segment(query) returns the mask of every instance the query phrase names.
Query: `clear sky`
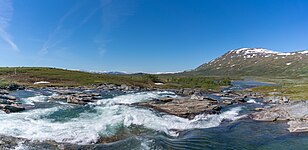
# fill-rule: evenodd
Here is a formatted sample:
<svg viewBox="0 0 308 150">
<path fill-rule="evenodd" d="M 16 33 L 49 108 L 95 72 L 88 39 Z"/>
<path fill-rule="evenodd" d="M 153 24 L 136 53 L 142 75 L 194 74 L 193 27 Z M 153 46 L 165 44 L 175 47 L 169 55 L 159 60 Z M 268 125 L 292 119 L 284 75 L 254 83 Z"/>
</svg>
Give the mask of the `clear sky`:
<svg viewBox="0 0 308 150">
<path fill-rule="evenodd" d="M 308 49 L 308 0 L 0 0 L 0 66 L 45 66 L 74 69 L 105 71 L 150 72 L 156 72 L 179 71 L 192 69 L 203 63 L 211 60 L 232 49 L 244 47 L 260 47 L 282 52 Z"/>
</svg>

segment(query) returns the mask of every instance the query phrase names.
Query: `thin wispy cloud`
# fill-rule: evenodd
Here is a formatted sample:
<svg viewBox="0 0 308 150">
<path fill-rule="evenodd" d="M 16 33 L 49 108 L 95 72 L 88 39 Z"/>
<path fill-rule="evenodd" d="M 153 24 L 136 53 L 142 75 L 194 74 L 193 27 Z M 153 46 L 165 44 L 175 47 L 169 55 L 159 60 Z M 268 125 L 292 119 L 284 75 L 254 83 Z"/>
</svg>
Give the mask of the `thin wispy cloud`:
<svg viewBox="0 0 308 150">
<path fill-rule="evenodd" d="M 112 30 L 112 29 L 118 26 L 127 19 L 127 16 L 133 16 L 135 12 L 134 13 L 135 1 L 133 0 L 101 0 L 101 5 L 102 27 L 100 35 L 94 40 L 94 42 L 97 46 L 97 51 L 98 49 L 99 56 L 104 56 L 104 54 L 108 51 L 107 49 L 107 45 L 111 40 L 107 38 L 108 34 L 113 31 Z"/>
<path fill-rule="evenodd" d="M 5 41 L 14 51 L 19 51 L 19 49 L 15 42 L 13 40 L 11 35 L 6 31 L 10 24 L 11 18 L 12 20 L 13 12 L 13 7 L 12 0 L 1 0 L 0 3 L 0 35 L 1 39 Z"/>
<path fill-rule="evenodd" d="M 61 43 L 65 40 L 69 38 L 74 32 L 76 30 L 88 22 L 93 15 L 99 10 L 99 7 L 95 8 L 91 11 L 87 12 L 87 14 L 86 15 L 81 17 L 80 20 L 82 20 L 77 22 L 71 26 L 67 26 L 66 24 L 70 18 L 74 16 L 78 10 L 79 11 L 82 7 L 83 3 L 77 3 L 76 5 L 69 10 L 61 17 L 53 31 L 49 34 L 48 38 L 44 43 L 42 47 L 39 52 L 39 55 L 46 55 L 49 51 L 52 47 L 53 48 Z"/>
<path fill-rule="evenodd" d="M 78 3 L 73 7 L 66 12 L 59 20 L 55 27 L 50 33 L 47 39 L 43 44 L 39 52 L 39 56 L 43 56 L 47 54 L 51 49 L 59 45 L 72 36 L 72 34 L 86 24 L 95 14 L 100 13 L 102 20 L 101 30 L 97 36 L 94 40 L 98 50 L 100 56 L 103 56 L 107 50 L 106 46 L 108 42 L 105 41 L 111 41 L 108 39 L 106 40 L 106 37 L 113 27 L 118 26 L 121 22 L 125 20 L 126 16 L 132 15 L 134 14 L 132 5 L 133 1 L 123 0 L 122 1 L 118 0 L 101 0 L 99 5 L 93 8 L 85 10 L 84 9 L 88 1 L 82 1 Z M 83 10 L 85 13 L 81 17 L 78 12 Z M 74 18 L 79 18 L 75 21 Z"/>
</svg>

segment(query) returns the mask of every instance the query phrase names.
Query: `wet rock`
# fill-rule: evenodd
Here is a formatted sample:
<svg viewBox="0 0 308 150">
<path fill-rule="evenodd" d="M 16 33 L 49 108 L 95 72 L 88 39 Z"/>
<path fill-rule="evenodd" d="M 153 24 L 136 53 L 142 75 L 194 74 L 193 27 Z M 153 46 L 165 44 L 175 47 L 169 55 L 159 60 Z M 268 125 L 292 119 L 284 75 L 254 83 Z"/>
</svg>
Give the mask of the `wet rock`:
<svg viewBox="0 0 308 150">
<path fill-rule="evenodd" d="M 222 103 L 226 105 L 232 105 L 233 103 L 233 101 L 227 100 L 223 100 Z"/>
<path fill-rule="evenodd" d="M 256 111 L 261 111 L 265 109 L 263 108 L 258 107 L 258 108 L 253 109 Z"/>
<path fill-rule="evenodd" d="M 186 88 L 182 89 L 182 94 L 185 95 L 190 95 L 194 94 L 194 90 L 189 88 Z"/>
<path fill-rule="evenodd" d="M 262 111 L 254 113 L 250 116 L 255 120 L 262 121 L 288 121 L 289 127 L 290 128 L 288 128 L 290 132 L 308 132 L 308 126 L 307 122 L 308 118 L 308 101 L 303 101 L 301 102 L 297 102 L 293 103 L 276 105 L 270 108 L 265 109 Z"/>
<path fill-rule="evenodd" d="M 94 102 L 99 99 L 101 99 L 101 95 L 97 93 L 91 94 L 92 93 L 85 94 L 87 93 L 83 93 L 81 94 L 76 94 L 70 95 L 67 97 L 67 101 L 68 103 L 72 103 L 77 104 L 84 105 L 90 102 Z"/>
<path fill-rule="evenodd" d="M 241 103 L 245 103 L 246 102 L 245 98 L 241 97 L 237 97 L 233 99 L 234 102 Z"/>
<path fill-rule="evenodd" d="M 13 103 L 13 101 L 5 99 L 0 99 L 0 104 L 8 104 L 9 105 Z"/>
<path fill-rule="evenodd" d="M 185 118 L 193 119 L 193 117 L 197 115 L 202 113 L 211 114 L 215 114 L 220 113 L 221 106 L 216 105 L 217 103 L 211 101 L 205 100 L 195 100 L 189 99 L 185 98 L 187 99 L 174 99 L 171 101 L 164 103 L 158 103 L 157 101 L 153 101 L 137 103 L 133 104 L 134 105 L 148 107 L 158 111 L 163 112 Z"/>
<path fill-rule="evenodd" d="M 50 141 L 31 141 L 26 139 L 14 137 L 2 135 L 0 135 L 0 149 L 3 150 L 61 150 L 66 149 L 62 143 L 58 143 Z"/>
<path fill-rule="evenodd" d="M 233 101 L 235 99 L 231 97 L 220 97 L 221 100 L 226 100 Z"/>
<path fill-rule="evenodd" d="M 288 113 L 285 109 L 281 108 L 271 108 L 273 109 L 262 111 L 263 112 L 253 114 L 253 118 L 254 120 L 263 121 L 271 121 L 286 120 L 290 119 L 290 117 Z"/>
<path fill-rule="evenodd" d="M 0 95 L 0 99 L 12 100 L 16 100 L 17 98 L 13 96 L 9 95 Z"/>
<path fill-rule="evenodd" d="M 3 95 L 9 94 L 10 93 L 6 90 L 0 90 L 0 94 Z"/>
<path fill-rule="evenodd" d="M 204 100 L 205 98 L 206 97 L 202 95 L 204 94 L 198 93 L 193 93 L 195 94 L 191 95 L 190 99 L 197 100 Z"/>
<path fill-rule="evenodd" d="M 157 99 L 161 102 L 165 102 L 164 103 L 173 101 L 175 99 L 171 98 L 164 98 L 160 99 Z"/>
<path fill-rule="evenodd" d="M 77 94 L 81 94 L 82 92 L 75 90 L 65 89 L 67 90 L 54 90 L 58 93 L 56 94 L 63 95 L 68 95 Z"/>
<path fill-rule="evenodd" d="M 269 97 L 265 97 L 263 100 L 264 102 L 269 103 L 276 104 L 280 104 L 289 103 L 289 99 L 287 97 L 277 96 L 267 96 Z"/>
<path fill-rule="evenodd" d="M 288 122 L 289 128 L 287 129 L 291 132 L 308 132 L 308 120 L 304 119 L 306 120 L 302 119 L 295 119 L 297 120 L 293 120 Z"/>
<path fill-rule="evenodd" d="M 0 149 L 3 150 L 8 150 L 15 149 L 16 146 L 19 146 L 17 145 L 23 141 L 21 139 L 7 136 L 0 135 Z"/>
<path fill-rule="evenodd" d="M 70 95 L 58 95 L 50 97 L 51 100 L 67 100 L 69 96 Z"/>
<path fill-rule="evenodd" d="M 9 84 L 11 85 L 7 86 L 7 89 L 10 91 L 21 90 L 25 89 L 25 87 L 17 84 Z"/>
<path fill-rule="evenodd" d="M 92 97 L 92 99 L 102 99 L 102 95 L 99 93 L 90 93 Z"/>
<path fill-rule="evenodd" d="M 11 113 L 20 112 L 25 110 L 25 108 L 20 106 L 14 105 L 7 105 L 2 108 L 4 112 L 5 111 L 7 113 Z"/>
</svg>

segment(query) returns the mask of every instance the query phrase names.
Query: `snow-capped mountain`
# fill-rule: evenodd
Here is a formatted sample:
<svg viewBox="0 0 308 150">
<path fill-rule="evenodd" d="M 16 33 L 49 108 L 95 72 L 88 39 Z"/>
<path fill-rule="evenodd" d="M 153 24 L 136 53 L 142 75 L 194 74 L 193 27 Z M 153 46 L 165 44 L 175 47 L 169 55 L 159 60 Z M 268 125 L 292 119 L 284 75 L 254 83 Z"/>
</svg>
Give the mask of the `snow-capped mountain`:
<svg viewBox="0 0 308 150">
<path fill-rule="evenodd" d="M 303 51 L 291 52 L 282 53 L 262 48 L 242 48 L 238 49 L 232 50 L 222 56 L 202 65 L 193 71 L 200 74 L 209 75 L 224 75 L 237 76 L 235 75 L 244 76 L 257 76 L 262 75 L 281 76 L 287 76 L 291 75 L 294 76 L 304 75 L 308 75 L 308 50 Z"/>
</svg>

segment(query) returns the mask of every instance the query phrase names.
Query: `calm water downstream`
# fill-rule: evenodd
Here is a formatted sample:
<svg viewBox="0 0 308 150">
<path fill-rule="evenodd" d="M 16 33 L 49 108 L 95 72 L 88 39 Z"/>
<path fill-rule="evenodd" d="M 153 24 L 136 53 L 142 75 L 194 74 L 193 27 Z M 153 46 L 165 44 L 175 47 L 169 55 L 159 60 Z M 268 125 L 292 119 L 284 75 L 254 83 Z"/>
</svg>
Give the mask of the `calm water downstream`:
<svg viewBox="0 0 308 150">
<path fill-rule="evenodd" d="M 69 104 L 64 101 L 51 101 L 47 98 L 55 93 L 48 90 L 27 90 L 23 91 L 17 91 L 11 94 L 20 98 L 20 102 L 32 109 L 19 113 L 6 114 L 0 111 L 0 134 L 40 141 L 51 140 L 62 143 L 69 143 L 74 144 L 74 148 L 109 149 L 218 149 L 224 150 L 245 149 L 258 149 L 262 150 L 279 149 L 308 149 L 308 133 L 290 133 L 286 130 L 287 126 L 285 123 L 269 123 L 253 121 L 246 117 L 255 108 L 263 105 L 261 101 L 257 99 L 252 100 L 247 104 L 232 105 L 223 109 L 221 114 L 217 115 L 198 115 L 192 120 L 185 119 L 144 108 L 126 105 L 132 103 L 146 101 L 156 98 L 167 97 L 178 97 L 174 93 L 165 91 L 157 92 L 152 92 L 126 93 L 111 91 L 106 91 L 102 92 L 103 98 L 97 102 L 85 106 L 73 105 Z M 262 83 L 243 82 L 233 82 L 233 86 L 227 90 L 240 90 L 248 87 L 260 85 Z M 30 143 L 20 143 L 16 149 L 43 149 L 40 146 Z M 119 139 L 119 141 L 107 144 L 96 144 L 99 140 L 111 137 Z M 48 149 L 48 144 L 42 147 Z"/>
</svg>

